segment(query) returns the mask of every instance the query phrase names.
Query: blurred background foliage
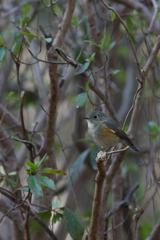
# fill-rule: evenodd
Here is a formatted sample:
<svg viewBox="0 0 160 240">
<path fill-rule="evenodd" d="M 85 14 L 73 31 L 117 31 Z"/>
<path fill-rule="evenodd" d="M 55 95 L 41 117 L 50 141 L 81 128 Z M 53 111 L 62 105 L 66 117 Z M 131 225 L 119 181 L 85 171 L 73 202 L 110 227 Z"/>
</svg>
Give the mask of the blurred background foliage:
<svg viewBox="0 0 160 240">
<path fill-rule="evenodd" d="M 90 36 L 90 27 L 84 1 L 77 1 L 70 26 L 62 45 L 61 50 L 80 65 L 76 69 L 68 64 L 59 64 L 58 70 L 59 80 L 59 99 L 56 116 L 56 135 L 54 141 L 54 151 L 58 170 L 64 171 L 68 176 L 58 175 L 55 183 L 57 191 L 52 196 L 57 195 L 61 202 L 60 207 L 54 214 L 49 211 L 40 217 L 47 224 L 52 217 L 52 223 L 50 223 L 60 239 L 75 239 L 73 231 L 66 220 L 71 211 L 79 216 L 77 222 L 82 217 L 89 228 L 94 190 L 94 181 L 97 170 L 95 162 L 95 156 L 99 149 L 88 139 L 86 122 L 82 119 L 94 108 L 102 110 L 111 115 L 100 99 L 89 87 L 89 82 L 84 82 L 82 73 L 87 70 L 93 82 L 103 93 L 108 95 L 122 126 L 131 105 L 139 83 L 136 79 L 139 75 L 138 71 L 125 29 L 113 12 L 106 9 L 103 4 L 95 0 L 92 3 L 98 39 L 96 43 Z M 50 43 L 59 29 L 66 9 L 67 2 L 62 0 L 53 5 L 51 9 L 49 0 L 37 1 L 2 0 L 0 6 L 0 65 L 0 103 L 20 122 L 20 106 L 17 79 L 16 66 L 11 55 L 18 57 L 21 48 L 20 78 L 21 90 L 24 91 L 23 105 L 24 119 L 26 128 L 31 134 L 34 129 L 45 138 L 47 117 L 40 105 L 47 111 L 49 102 L 50 86 L 47 63 L 40 60 L 47 61 L 46 52 L 46 42 Z M 122 171 L 125 179 L 123 192 L 128 191 L 137 181 L 140 186 L 134 194 L 130 203 L 127 219 L 130 218 L 132 233 L 134 230 L 134 223 L 132 219 L 135 207 L 139 206 L 143 207 L 145 203 L 150 201 L 139 222 L 137 239 L 143 240 L 147 238 L 158 220 L 160 215 L 159 200 L 159 187 L 157 181 L 160 175 L 159 166 L 160 105 L 159 54 L 148 76 L 144 92 L 142 105 L 134 138 L 134 142 L 140 150 L 138 154 L 129 149 L 122 164 Z M 146 32 L 149 26 L 142 13 L 128 8 L 124 5 L 120 5 L 112 1 L 107 1 L 120 15 L 128 28 L 140 65 L 143 68 L 149 56 L 157 35 L 153 31 L 148 36 Z M 17 137 L 11 126 L 4 119 L 1 123 L 1 130 L 6 132 L 6 137 L 12 142 L 16 156 L 20 163 L 21 168 L 15 167 L 7 170 L 11 172 L 18 170 L 21 186 L 27 185 L 26 163 L 30 157 L 23 143 L 15 141 L 10 137 Z M 12 217 L 5 220 L 1 227 L 5 229 L 0 238 L 4 240 L 11 239 L 12 232 L 9 230 L 13 221 Z M 30 140 L 38 151 L 42 139 L 39 135 L 30 134 Z M 114 207 L 112 191 L 109 196 L 106 212 Z M 3 144 L 3 135 L 0 140 L 2 160 L 7 157 Z M 39 27 L 41 24 L 46 32 L 51 33 L 52 38 L 45 38 Z M 2 167 L 1 171 L 1 187 L 7 187 Z M 146 1 L 139 1 L 153 14 L 154 10 L 153 5 L 146 6 Z M 37 225 L 31 222 L 31 233 L 37 232 Z M 96 58 L 95 47 L 101 54 L 101 60 Z M 129 116 L 125 130 L 129 130 L 130 116 Z M 16 178 L 12 178 L 11 184 L 15 187 Z M 112 227 L 112 222 L 110 217 L 108 228 Z M 33 58 L 28 49 L 39 59 Z M 67 229 L 68 235 L 64 229 L 64 220 Z M 160 12 L 156 17 L 160 21 Z M 35 164 L 41 159 L 37 157 Z M 75 191 L 73 196 L 71 185 Z M 60 56 L 58 61 L 64 61 Z M 160 1 L 156 2 L 160 7 Z M 3 115 L 1 110 L 1 120 Z M 12 125 L 16 125 L 13 120 Z M 18 10 L 12 12 L 15 8 Z M 64 150 L 67 157 L 64 156 Z M 76 196 L 76 204 L 74 195 Z"/>
</svg>

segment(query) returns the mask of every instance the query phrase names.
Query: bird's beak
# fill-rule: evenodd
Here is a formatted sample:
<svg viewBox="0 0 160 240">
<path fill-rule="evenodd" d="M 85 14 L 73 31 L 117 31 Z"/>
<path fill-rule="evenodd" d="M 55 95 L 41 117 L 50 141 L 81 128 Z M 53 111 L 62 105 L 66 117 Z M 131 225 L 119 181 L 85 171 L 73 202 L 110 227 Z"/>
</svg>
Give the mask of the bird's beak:
<svg viewBox="0 0 160 240">
<path fill-rule="evenodd" d="M 84 117 L 84 119 L 89 119 L 89 117 Z"/>
</svg>

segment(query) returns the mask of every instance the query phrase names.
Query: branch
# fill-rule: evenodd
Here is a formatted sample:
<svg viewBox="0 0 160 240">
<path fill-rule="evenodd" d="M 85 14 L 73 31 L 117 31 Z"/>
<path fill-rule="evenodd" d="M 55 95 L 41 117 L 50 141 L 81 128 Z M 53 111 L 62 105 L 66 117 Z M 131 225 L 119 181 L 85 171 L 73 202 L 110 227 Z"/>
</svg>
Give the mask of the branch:
<svg viewBox="0 0 160 240">
<path fill-rule="evenodd" d="M 59 240 L 58 239 L 55 235 L 41 219 L 30 209 L 28 209 L 28 205 L 26 203 L 25 204 L 23 200 L 17 199 L 16 200 L 16 196 L 12 194 L 8 191 L 0 187 L 0 192 L 12 201 L 17 203 L 18 204 L 20 205 L 14 207 L 13 210 L 15 210 L 19 207 L 21 206 L 26 212 L 28 210 L 30 215 L 35 219 L 48 234 L 51 238 L 51 239 L 55 240 Z"/>
<path fill-rule="evenodd" d="M 107 221 L 110 216 L 114 214 L 117 210 L 123 206 L 129 206 L 131 199 L 132 196 L 135 191 L 139 188 L 139 184 L 137 182 L 129 191 L 127 195 L 124 200 L 123 200 L 116 205 L 106 214 L 105 215 L 105 221 Z"/>
<path fill-rule="evenodd" d="M 120 16 L 113 8 L 108 6 L 104 1 L 105 0 L 101 0 L 104 5 L 105 6 L 110 10 L 112 10 L 116 15 L 126 30 L 129 41 L 131 45 L 132 50 L 136 61 L 140 76 L 141 76 L 141 70 L 140 65 L 138 61 L 134 47 L 130 36 L 129 30 L 125 23 Z"/>
<path fill-rule="evenodd" d="M 97 155 L 95 161 L 96 159 L 96 162 L 98 169 L 97 175 L 95 180 L 96 182 L 94 197 L 92 209 L 92 214 L 90 227 L 89 238 L 90 240 L 94 240 L 97 239 L 98 235 L 98 227 L 100 212 L 101 202 L 102 196 L 102 192 L 103 184 L 105 177 L 106 173 L 104 164 L 103 163 L 106 159 L 106 152 L 100 151 Z"/>
<path fill-rule="evenodd" d="M 148 24 L 150 24 L 152 20 L 153 16 L 153 13 L 149 10 L 150 9 L 143 4 L 139 2 L 141 1 L 123 0 L 115 0 L 113 1 L 121 4 L 122 4 L 127 7 L 133 10 L 137 10 L 138 12 L 142 13 L 145 20 Z M 157 18 L 156 21 L 155 20 L 152 28 L 156 35 L 159 35 L 160 29 L 160 23 Z"/>
<path fill-rule="evenodd" d="M 147 240 L 157 240 L 159 238 L 160 230 L 160 220 L 159 220 L 150 234 L 150 236 L 145 239 Z"/>
<path fill-rule="evenodd" d="M 30 3 L 40 2 L 40 0 L 30 0 L 28 1 L 23 3 L 13 8 L 6 13 L 1 16 L 0 19 L 5 18 L 11 15 L 12 14 L 17 12 L 18 10 L 19 12 L 19 9 L 26 5 Z"/>
<path fill-rule="evenodd" d="M 100 240 L 104 238 L 104 230 L 105 224 L 104 226 L 105 220 L 105 214 L 106 206 L 110 190 L 111 190 L 112 184 L 113 179 L 117 171 L 120 166 L 120 165 L 124 158 L 126 151 L 123 151 L 118 154 L 116 154 L 112 160 L 112 162 L 106 174 L 106 175 L 103 186 L 102 200 L 101 203 L 100 216 L 98 230 L 98 240 Z"/>
<path fill-rule="evenodd" d="M 135 131 L 136 126 L 139 114 L 141 106 L 144 89 L 146 78 L 155 60 L 157 55 L 160 48 L 160 34 L 156 39 L 155 45 L 154 46 L 149 57 L 145 66 L 142 70 L 142 77 L 141 82 L 142 80 L 142 86 L 143 86 L 139 92 L 138 93 L 136 98 L 134 107 L 130 123 L 130 126 L 128 132 L 129 135 L 133 136 L 133 135 Z M 141 85 L 140 83 L 139 87 Z"/>
<path fill-rule="evenodd" d="M 65 13 L 63 19 L 63 20 L 60 27 L 59 28 L 58 32 L 55 38 L 53 45 L 57 47 L 61 47 L 62 44 L 68 30 L 68 29 L 70 26 L 71 21 L 73 12 L 75 8 L 75 2 L 77 1 L 73 0 L 68 0 L 68 1 Z"/>
</svg>

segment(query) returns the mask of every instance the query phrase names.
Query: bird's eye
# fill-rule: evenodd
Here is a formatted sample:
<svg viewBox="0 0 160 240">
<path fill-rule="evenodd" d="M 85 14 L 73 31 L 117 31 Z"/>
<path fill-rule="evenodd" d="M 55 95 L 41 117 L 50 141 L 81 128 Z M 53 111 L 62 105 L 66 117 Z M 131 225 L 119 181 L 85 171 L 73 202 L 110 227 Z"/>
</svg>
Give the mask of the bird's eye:
<svg viewBox="0 0 160 240">
<path fill-rule="evenodd" d="M 94 115 L 95 120 L 97 118 L 99 117 L 96 115 Z"/>
</svg>

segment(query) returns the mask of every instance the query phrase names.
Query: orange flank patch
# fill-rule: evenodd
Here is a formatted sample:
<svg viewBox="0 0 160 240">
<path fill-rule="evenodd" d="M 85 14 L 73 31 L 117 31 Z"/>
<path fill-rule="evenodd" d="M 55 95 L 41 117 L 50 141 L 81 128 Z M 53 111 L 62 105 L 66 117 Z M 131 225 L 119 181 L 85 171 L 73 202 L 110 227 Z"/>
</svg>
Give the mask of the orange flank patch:
<svg viewBox="0 0 160 240">
<path fill-rule="evenodd" d="M 102 135 L 106 136 L 115 137 L 115 133 L 104 125 L 103 123 L 102 126 Z"/>
</svg>

